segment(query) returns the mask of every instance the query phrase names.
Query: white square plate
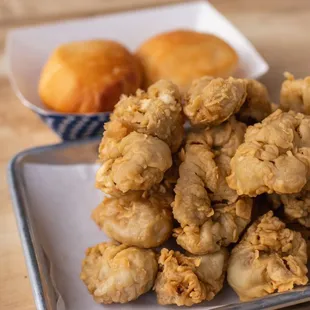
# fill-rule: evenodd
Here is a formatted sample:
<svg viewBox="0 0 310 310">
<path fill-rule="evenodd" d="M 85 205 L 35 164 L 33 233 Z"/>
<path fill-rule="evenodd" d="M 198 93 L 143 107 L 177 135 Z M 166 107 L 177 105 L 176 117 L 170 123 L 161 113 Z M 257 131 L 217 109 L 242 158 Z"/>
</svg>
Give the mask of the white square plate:
<svg viewBox="0 0 310 310">
<path fill-rule="evenodd" d="M 228 42 L 237 52 L 239 56 L 239 66 L 235 76 L 251 78 L 258 78 L 267 72 L 269 68 L 267 64 L 247 39 L 224 17 L 206 1 L 193 2 L 114 14 L 84 19 L 56 23 L 33 27 L 19 28 L 8 33 L 6 48 L 6 55 L 8 59 L 10 79 L 16 93 L 24 104 L 35 111 L 43 113 L 46 109 L 42 104 L 37 93 L 37 88 L 40 72 L 50 53 L 59 45 L 66 42 L 99 38 L 113 39 L 122 43 L 133 51 L 145 40 L 158 33 L 179 28 L 196 30 L 202 32 L 213 33 Z"/>
</svg>

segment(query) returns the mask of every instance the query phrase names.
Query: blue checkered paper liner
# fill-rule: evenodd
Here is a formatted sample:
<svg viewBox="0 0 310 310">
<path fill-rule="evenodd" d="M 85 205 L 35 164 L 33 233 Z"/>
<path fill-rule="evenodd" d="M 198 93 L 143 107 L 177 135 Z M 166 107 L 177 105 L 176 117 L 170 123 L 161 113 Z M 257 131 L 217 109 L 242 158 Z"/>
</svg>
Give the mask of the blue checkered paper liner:
<svg viewBox="0 0 310 310">
<path fill-rule="evenodd" d="M 101 113 L 99 114 L 86 114 L 82 115 L 66 114 L 39 114 L 40 118 L 53 130 L 64 140 L 75 140 L 84 139 L 89 137 L 100 136 L 103 131 L 103 127 L 104 123 L 108 121 L 110 113 Z"/>
</svg>

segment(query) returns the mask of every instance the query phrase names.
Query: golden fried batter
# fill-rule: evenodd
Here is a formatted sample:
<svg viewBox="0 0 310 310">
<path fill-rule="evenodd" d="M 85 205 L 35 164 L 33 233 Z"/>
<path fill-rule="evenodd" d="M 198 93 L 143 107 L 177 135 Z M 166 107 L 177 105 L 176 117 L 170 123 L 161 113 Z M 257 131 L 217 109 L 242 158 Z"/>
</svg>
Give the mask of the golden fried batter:
<svg viewBox="0 0 310 310">
<path fill-rule="evenodd" d="M 286 224 L 286 227 L 294 231 L 302 233 L 301 234 L 301 235 L 306 242 L 307 246 L 307 256 L 309 260 L 310 254 L 310 230 L 304 226 L 298 223 L 294 223 L 290 222 Z"/>
<path fill-rule="evenodd" d="M 122 122 L 117 120 L 113 121 L 111 121 L 104 124 L 104 134 L 99 146 L 99 159 L 103 162 L 110 159 L 119 157 L 120 156 L 119 147 L 118 147 L 121 140 L 131 133 L 131 131 L 128 127 L 124 126 Z"/>
<path fill-rule="evenodd" d="M 201 225 L 209 217 L 214 213 L 211 207 L 210 195 L 213 201 L 220 202 L 225 199 L 234 202 L 238 199 L 235 192 L 228 187 L 225 180 L 226 175 L 230 172 L 229 161 L 231 156 L 233 156 L 238 146 L 243 142 L 244 134 L 246 127 L 243 123 L 238 122 L 232 117 L 226 122 L 216 127 L 206 130 L 191 131 L 188 135 L 186 141 L 186 145 L 181 155 L 183 161 L 179 169 L 180 176 L 177 182 L 175 189 L 176 196 L 173 206 L 173 212 L 175 217 L 182 226 L 189 224 Z M 228 196 L 233 196 L 229 200 Z"/>
<path fill-rule="evenodd" d="M 309 76 L 303 79 L 299 79 L 295 80 L 294 76 L 286 71 L 285 75 L 286 79 L 282 84 L 280 95 L 280 108 L 284 111 L 294 110 L 294 111 L 303 113 L 310 114 L 310 78 Z"/>
<path fill-rule="evenodd" d="M 176 85 L 169 81 L 164 80 L 160 80 L 148 88 L 147 92 L 140 90 L 138 90 L 135 96 L 122 96 L 121 99 L 115 107 L 114 111 L 110 118 L 113 120 L 121 120 L 124 125 L 132 130 L 159 138 L 167 143 L 171 148 L 173 153 L 177 151 L 182 141 L 184 128 L 183 127 L 183 119 L 180 93 Z"/>
<path fill-rule="evenodd" d="M 183 226 L 189 224 L 201 225 L 214 213 L 207 189 L 214 190 L 216 189 L 218 177 L 218 169 L 214 160 L 214 154 L 209 150 L 207 145 L 199 144 L 189 144 L 185 146 L 184 159 L 180 166 L 179 171 L 180 176 L 175 187 L 175 200 L 173 203 L 173 213 L 176 220 Z"/>
<path fill-rule="evenodd" d="M 119 197 L 105 198 L 103 202 L 92 212 L 92 217 L 99 227 L 111 238 L 117 241 L 128 245 L 137 246 L 141 248 L 150 248 L 159 246 L 171 236 L 173 225 L 173 219 L 170 205 L 173 200 L 172 194 L 168 192 L 147 194 L 142 192 L 130 192 Z"/>
<path fill-rule="evenodd" d="M 134 300 L 151 289 L 153 285 L 157 272 L 158 267 L 155 254 L 152 250 L 146 250 L 119 244 L 115 242 L 110 242 L 106 243 L 102 243 L 90 248 L 86 252 L 86 256 L 82 264 L 82 269 L 80 277 L 87 287 L 89 292 L 97 303 L 111 304 L 112 303 L 125 303 Z"/>
<path fill-rule="evenodd" d="M 310 182 L 305 186 L 300 193 L 285 195 L 280 195 L 281 202 L 283 203 L 284 208 L 284 212 L 288 219 L 293 221 L 297 221 L 301 224 L 310 229 Z"/>
<path fill-rule="evenodd" d="M 238 245 L 233 250 L 228 265 L 227 278 L 229 284 L 239 296 L 241 301 L 246 301 L 255 298 L 262 297 L 275 292 L 282 292 L 293 289 L 294 285 L 304 285 L 308 283 L 307 272 L 307 248 L 306 243 L 299 232 L 295 232 L 285 227 L 285 224 L 276 217 L 274 217 L 271 210 L 251 226 Z"/>
<path fill-rule="evenodd" d="M 180 175 L 175 188 L 175 200 L 172 205 L 175 218 L 182 226 L 175 229 L 173 234 L 178 244 L 188 251 L 194 254 L 203 254 L 218 251 L 221 246 L 226 246 L 238 240 L 239 236 L 251 219 L 252 200 L 248 198 L 240 198 L 235 191 L 227 186 L 226 177 L 230 172 L 230 159 L 234 154 L 238 146 L 242 143 L 246 127 L 243 123 L 237 122 L 233 116 L 226 122 L 216 127 L 209 129 L 200 130 L 189 133 L 183 155 L 183 161 L 180 167 Z"/>
<path fill-rule="evenodd" d="M 194 145 L 197 141 L 201 143 L 207 143 L 210 148 L 215 155 L 226 155 L 232 157 L 235 153 L 240 144 L 244 141 L 244 136 L 246 129 L 246 125 L 240 122 L 236 121 L 235 117 L 232 116 L 225 122 L 220 125 L 203 130 L 201 129 L 196 130 L 192 130 L 187 137 L 186 142 Z"/>
<path fill-rule="evenodd" d="M 111 121 L 105 124 L 105 132 L 99 148 L 99 157 L 102 162 L 102 166 L 98 171 L 96 177 L 96 186 L 107 194 L 118 195 L 128 192 L 130 190 L 148 190 L 153 186 L 161 182 L 165 173 L 172 165 L 172 156 L 171 152 L 176 152 L 179 148 L 183 138 L 184 129 L 180 94 L 176 86 L 168 81 L 162 80 L 149 87 L 148 92 L 137 91 L 136 96 L 122 97 L 111 116 Z"/>
<path fill-rule="evenodd" d="M 218 252 L 198 257 L 188 257 L 178 252 L 166 249 L 162 249 L 159 259 L 159 271 L 155 282 L 154 289 L 156 291 L 158 303 L 162 305 L 175 304 L 179 306 L 190 306 L 201 302 L 205 300 L 211 300 L 222 289 L 227 265 L 228 253 L 224 248 Z"/>
<path fill-rule="evenodd" d="M 190 253 L 198 255 L 209 253 L 213 253 L 220 250 L 222 246 L 227 246 L 230 244 L 238 241 L 240 235 L 249 223 L 251 219 L 252 202 L 252 198 L 239 198 L 236 202 L 229 204 L 225 203 L 217 204 L 212 206 L 214 213 L 214 215 L 204 222 L 201 226 L 195 225 L 188 225 L 174 229 L 173 237 L 176 237 L 176 242 Z"/>
<path fill-rule="evenodd" d="M 120 192 L 125 193 L 131 190 L 146 190 L 151 188 L 152 186 L 161 182 L 165 172 L 171 167 L 172 163 L 171 152 L 167 144 L 158 138 L 135 132 L 131 132 L 118 143 L 110 143 L 114 146 L 112 152 L 105 151 L 104 156 L 105 160 L 97 172 L 96 177 L 96 187 L 108 194 L 116 194 Z"/>
<path fill-rule="evenodd" d="M 229 77 L 228 79 L 216 78 L 206 76 L 199 79 L 194 80 L 185 97 L 184 113 L 189 119 L 193 126 L 212 126 L 217 125 L 223 122 L 238 111 L 244 103 L 246 98 L 246 90 L 247 84 L 245 80 Z"/>
<path fill-rule="evenodd" d="M 232 173 L 227 178 L 228 185 L 240 195 L 256 196 L 263 193 L 271 193 L 275 192 L 280 194 L 299 193 L 309 179 L 310 169 L 310 117 L 300 113 L 291 112 L 284 112 L 277 110 L 263 121 L 247 128 L 245 139 L 245 143 L 239 146 L 235 155 L 231 161 L 231 167 Z"/>
<path fill-rule="evenodd" d="M 262 121 L 265 118 L 272 113 L 271 104 L 267 88 L 262 84 L 256 80 L 246 79 L 246 90 L 247 94 L 246 99 L 243 105 L 237 115 L 237 119 L 249 125 Z"/>
</svg>

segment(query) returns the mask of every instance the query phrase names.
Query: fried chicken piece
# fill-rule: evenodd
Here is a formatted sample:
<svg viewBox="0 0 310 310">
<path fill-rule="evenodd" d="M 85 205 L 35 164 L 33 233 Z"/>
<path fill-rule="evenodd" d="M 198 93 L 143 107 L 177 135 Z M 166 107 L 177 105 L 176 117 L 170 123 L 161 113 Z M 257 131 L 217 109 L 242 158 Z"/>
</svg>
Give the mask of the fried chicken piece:
<svg viewBox="0 0 310 310">
<path fill-rule="evenodd" d="M 224 248 L 218 252 L 198 257 L 189 257 L 184 255 L 177 251 L 170 250 L 163 248 L 159 260 L 159 271 L 155 282 L 154 289 L 157 295 L 157 300 L 160 305 L 164 305 L 175 304 L 179 306 L 190 306 L 201 302 L 205 300 L 211 300 L 222 289 L 227 265 L 228 253 Z"/>
<path fill-rule="evenodd" d="M 184 157 L 183 161 L 180 166 L 179 171 L 180 176 L 175 187 L 175 200 L 173 203 L 173 210 L 174 218 L 183 226 L 189 224 L 202 225 L 208 218 L 214 214 L 207 189 L 214 190 L 216 189 L 218 177 L 218 169 L 214 160 L 214 154 L 209 150 L 207 145 L 199 144 L 187 144 L 185 148 Z"/>
<path fill-rule="evenodd" d="M 111 304 L 112 303 L 125 303 L 134 300 L 151 289 L 154 283 L 158 267 L 155 254 L 152 250 L 146 250 L 119 244 L 115 242 L 109 242 L 105 243 L 101 243 L 91 248 L 87 249 L 85 258 L 82 264 L 82 270 L 80 276 L 81 279 L 87 287 L 89 292 L 97 303 Z"/>
<path fill-rule="evenodd" d="M 288 223 L 287 222 L 286 227 L 294 231 L 302 233 L 301 234 L 301 235 L 306 242 L 307 246 L 307 256 L 309 259 L 310 255 L 310 230 L 304 226 L 298 223 Z"/>
<path fill-rule="evenodd" d="M 148 88 L 147 92 L 140 90 L 138 90 L 135 96 L 122 96 L 120 100 L 116 105 L 113 113 L 110 118 L 113 120 L 121 120 L 124 125 L 134 131 L 156 137 L 167 143 L 171 148 L 172 152 L 176 152 L 179 148 L 183 138 L 184 130 L 183 123 L 184 123 L 182 111 L 181 96 L 176 85 L 169 81 L 164 80 L 160 80 Z"/>
<path fill-rule="evenodd" d="M 204 137 L 215 156 L 214 160 L 218 168 L 218 180 L 216 190 L 209 193 L 212 203 L 234 203 L 238 198 L 237 193 L 229 187 L 226 181 L 226 177 L 230 172 L 230 162 L 231 158 L 235 153 L 240 144 L 244 141 L 244 136 L 246 129 L 246 125 L 235 120 L 235 117 L 231 117 L 225 122 L 220 125 L 207 130 L 202 131 Z"/>
<path fill-rule="evenodd" d="M 271 104 L 269 97 L 268 91 L 266 87 L 258 81 L 250 79 L 246 79 L 246 90 L 247 94 L 246 99 L 240 110 L 237 114 L 237 119 L 249 125 L 262 121 L 265 118 L 272 113 Z"/>
<path fill-rule="evenodd" d="M 280 95 L 280 107 L 283 111 L 287 111 L 292 110 L 306 114 L 310 114 L 310 78 L 309 76 L 303 79 L 299 79 L 295 80 L 294 76 L 286 71 L 284 75 L 286 79 L 282 84 Z"/>
<path fill-rule="evenodd" d="M 195 225 L 188 225 L 174 229 L 173 235 L 176 239 L 176 242 L 186 250 L 191 253 L 197 255 L 208 253 L 213 253 L 220 250 L 223 246 L 225 247 L 232 243 L 234 243 L 238 241 L 240 235 L 249 223 L 251 219 L 252 202 L 251 198 L 246 197 L 244 198 L 239 198 L 236 202 L 229 204 L 219 204 L 213 205 L 214 215 L 204 222 L 201 226 Z"/>
<path fill-rule="evenodd" d="M 105 125 L 105 132 L 99 148 L 99 157 L 102 161 L 102 165 L 96 176 L 96 186 L 108 194 L 117 195 L 128 192 L 130 190 L 148 190 L 154 185 L 161 182 L 164 174 L 172 165 L 171 151 L 176 153 L 182 141 L 184 129 L 180 94 L 176 86 L 168 81 L 162 80 L 149 87 L 148 92 L 137 91 L 136 96 L 122 97 L 111 116 L 111 121 Z"/>
<path fill-rule="evenodd" d="M 231 157 L 230 157 L 226 155 L 222 154 L 220 155 L 215 157 L 215 162 L 218 168 L 218 179 L 217 186 L 215 191 L 209 193 L 209 196 L 212 202 L 212 204 L 226 203 L 232 203 L 236 202 L 239 196 L 238 195 L 235 190 L 231 189 L 228 185 L 226 181 L 226 178 L 229 174 L 231 170 L 230 169 L 230 163 Z"/>
<path fill-rule="evenodd" d="M 188 251 L 194 254 L 203 254 L 218 251 L 221 247 L 237 241 L 239 236 L 251 219 L 252 199 L 239 197 L 235 191 L 228 187 L 226 177 L 230 172 L 230 159 L 234 154 L 238 146 L 242 143 L 246 127 L 243 123 L 237 122 L 234 117 L 216 127 L 192 132 L 188 135 L 183 156 L 184 160 L 180 167 L 180 177 L 175 188 L 175 200 L 172 205 L 175 218 L 182 226 L 175 229 L 173 234 L 178 244 Z"/>
<path fill-rule="evenodd" d="M 230 118 L 228 121 L 216 127 L 204 130 L 193 131 L 188 134 L 185 147 L 181 153 L 182 162 L 179 169 L 179 178 L 175 190 L 176 196 L 173 205 L 173 210 L 174 216 L 182 226 L 190 224 L 201 225 L 214 213 L 211 206 L 210 195 L 217 201 L 223 200 L 227 200 L 227 196 L 235 196 L 228 201 L 235 202 L 238 196 L 226 184 L 225 178 L 230 168 L 228 164 L 230 158 L 235 152 L 237 148 L 243 141 L 244 134 L 246 127 L 243 123 L 237 122 L 234 118 Z M 219 195 L 225 195 L 219 199 Z"/>
<path fill-rule="evenodd" d="M 240 195 L 256 196 L 263 193 L 271 193 L 275 192 L 280 194 L 299 193 L 307 182 L 310 174 L 310 117 L 300 113 L 291 112 L 284 112 L 277 110 L 261 122 L 247 128 L 245 136 L 245 143 L 241 144 L 231 161 L 231 173 L 226 179 L 229 186 L 236 191 Z"/>
<path fill-rule="evenodd" d="M 244 103 L 246 98 L 246 84 L 245 80 L 229 77 L 228 79 L 216 78 L 206 76 L 199 79 L 194 80 L 185 97 L 184 113 L 189 119 L 193 126 L 214 126 L 222 123 L 238 111 Z"/>
<path fill-rule="evenodd" d="M 238 295 L 241 301 L 246 301 L 255 298 L 262 297 L 275 292 L 282 292 L 293 289 L 294 285 L 306 285 L 308 281 L 307 274 L 307 248 L 306 243 L 299 232 L 292 231 L 284 226 L 286 225 L 273 215 L 273 211 L 269 211 L 250 227 L 240 242 L 232 251 L 228 266 L 227 277 L 229 285 L 233 288 Z"/>
<path fill-rule="evenodd" d="M 155 137 L 133 131 L 124 137 L 120 139 L 122 132 L 117 130 L 124 127 L 117 121 L 112 121 L 106 125 L 106 131 L 99 149 L 100 153 L 100 157 L 104 160 L 102 165 L 97 172 L 96 177 L 96 187 L 108 194 L 118 195 L 120 193 L 125 193 L 131 190 L 148 190 L 154 185 L 161 182 L 166 171 L 171 167 L 172 163 L 171 152 L 167 144 L 163 141 Z M 117 137 L 115 140 L 113 137 L 114 131 Z M 113 128 L 115 123 L 115 129 Z"/>
<path fill-rule="evenodd" d="M 225 122 L 220 125 L 210 128 L 204 129 L 192 130 L 186 139 L 186 142 L 190 144 L 194 144 L 198 141 L 199 143 L 203 143 L 207 144 L 214 154 L 218 155 L 222 154 L 227 156 L 232 157 L 235 153 L 240 144 L 244 141 L 244 137 L 246 129 L 246 125 L 244 123 L 236 121 L 235 117 L 233 115 Z"/>
<path fill-rule="evenodd" d="M 101 204 L 93 211 L 92 218 L 103 231 L 111 238 L 119 242 L 129 245 L 136 246 L 142 248 L 150 248 L 159 246 L 171 236 L 173 225 L 173 218 L 170 204 L 173 200 L 173 195 L 162 188 L 163 191 L 150 194 L 145 192 L 130 192 L 119 197 L 105 198 Z"/>
<path fill-rule="evenodd" d="M 283 203 L 284 208 L 284 212 L 287 218 L 292 221 L 297 221 L 305 227 L 310 228 L 310 183 L 309 181 L 300 193 L 285 195 L 280 195 L 281 202 Z"/>
</svg>

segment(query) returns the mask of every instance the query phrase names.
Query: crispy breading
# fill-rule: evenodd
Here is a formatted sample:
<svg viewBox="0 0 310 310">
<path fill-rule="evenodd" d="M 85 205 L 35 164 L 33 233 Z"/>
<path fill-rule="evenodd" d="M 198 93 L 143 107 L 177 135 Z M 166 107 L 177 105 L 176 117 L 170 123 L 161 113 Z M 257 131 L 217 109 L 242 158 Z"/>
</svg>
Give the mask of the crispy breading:
<svg viewBox="0 0 310 310">
<path fill-rule="evenodd" d="M 310 76 L 306 77 L 303 79 L 299 79 L 295 80 L 294 76 L 286 71 L 283 75 L 287 78 L 282 84 L 280 95 L 280 108 L 284 111 L 294 110 L 294 111 L 303 113 L 310 114 Z"/>
<path fill-rule="evenodd" d="M 105 131 L 99 147 L 99 157 L 102 162 L 102 166 L 98 171 L 96 177 L 96 187 L 108 194 L 118 196 L 131 190 L 148 190 L 153 186 L 161 182 L 165 173 L 172 165 L 172 153 L 178 150 L 183 139 L 184 132 L 181 99 L 178 89 L 174 84 L 168 81 L 161 80 L 148 88 L 147 93 L 139 89 L 135 96 L 125 97 L 124 95 L 120 100 L 111 116 L 111 121 L 105 124 Z"/>
<path fill-rule="evenodd" d="M 149 87 L 147 91 L 138 90 L 135 96 L 122 96 L 120 100 L 116 105 L 114 111 L 111 116 L 111 120 L 119 120 L 127 127 L 137 132 L 157 137 L 168 144 L 171 148 L 172 152 L 176 152 L 179 148 L 183 138 L 184 129 L 183 124 L 184 122 L 182 112 L 181 97 L 178 88 L 172 82 L 165 80 L 160 80 Z"/>
<path fill-rule="evenodd" d="M 308 281 L 307 274 L 307 248 L 306 243 L 299 232 L 292 231 L 284 226 L 286 225 L 273 215 L 273 211 L 269 211 L 250 227 L 240 242 L 235 247 L 232 251 L 228 266 L 227 277 L 229 285 L 233 288 L 238 295 L 241 301 L 245 301 L 264 296 L 276 292 L 282 292 L 293 289 L 294 285 L 306 285 Z"/>
<path fill-rule="evenodd" d="M 144 134 L 135 132 L 131 132 L 117 143 L 108 143 L 113 146 L 113 151 L 109 152 L 105 151 L 105 160 L 97 172 L 96 177 L 96 187 L 108 194 L 119 194 L 119 192 L 125 193 L 131 190 L 148 190 L 154 185 L 160 183 L 164 177 L 164 173 L 172 166 L 171 152 L 167 144 L 158 138 Z"/>
<path fill-rule="evenodd" d="M 151 250 L 140 249 L 135 247 L 130 247 L 126 245 L 120 245 L 115 242 L 106 242 L 97 245 L 88 249 L 84 260 L 82 264 L 82 269 L 80 277 L 87 287 L 89 292 L 97 303 L 111 304 L 112 303 L 125 303 L 134 300 L 151 289 L 153 285 L 157 272 L 158 266 L 156 259 L 155 253 Z"/>
<path fill-rule="evenodd" d="M 239 236 L 251 219 L 252 199 L 248 198 L 240 198 L 235 191 L 228 187 L 226 177 L 230 172 L 230 159 L 234 154 L 238 146 L 242 143 L 246 126 L 233 117 L 215 128 L 195 130 L 188 134 L 182 156 L 183 161 L 180 167 L 180 175 L 175 188 L 175 200 L 172 205 L 175 219 L 180 223 L 180 227 L 175 229 L 173 234 L 178 244 L 188 251 L 194 254 L 203 254 L 218 251 L 221 247 L 237 241 Z"/>
<path fill-rule="evenodd" d="M 214 215 L 204 222 L 201 226 L 195 225 L 188 225 L 174 229 L 173 235 L 176 239 L 177 243 L 189 252 L 193 254 L 199 255 L 207 253 L 213 253 L 220 250 L 223 246 L 225 247 L 232 243 L 234 243 L 238 241 L 240 235 L 249 223 L 251 219 L 252 199 L 247 197 L 248 198 L 239 198 L 236 202 L 228 204 L 219 204 L 213 205 Z"/>
<path fill-rule="evenodd" d="M 310 174 L 310 117 L 300 113 L 291 112 L 284 112 L 277 110 L 272 114 L 261 122 L 247 128 L 245 136 L 245 142 L 240 145 L 231 161 L 231 173 L 227 178 L 228 185 L 240 195 L 256 196 L 263 193 L 271 193 L 275 192 L 280 194 L 299 193 L 308 181 Z"/>
<path fill-rule="evenodd" d="M 175 304 L 179 306 L 190 306 L 201 302 L 205 300 L 211 300 L 222 289 L 227 266 L 228 252 L 222 248 L 219 252 L 202 256 L 186 256 L 177 251 L 169 250 L 165 248 L 161 250 L 161 254 L 158 261 L 159 265 L 159 271 L 155 282 L 154 289 L 156 291 L 158 303 L 162 305 Z"/>
<path fill-rule="evenodd" d="M 173 218 L 170 204 L 173 200 L 173 196 L 169 191 L 163 192 L 154 192 L 150 194 L 146 192 L 130 192 L 119 197 L 115 197 L 105 198 L 101 204 L 93 211 L 92 218 L 103 231 L 111 238 L 117 241 L 128 245 L 137 246 L 141 248 L 150 248 L 159 246 L 171 236 L 173 225 Z"/>
<path fill-rule="evenodd" d="M 245 80 L 229 77 L 228 79 L 216 78 L 206 76 L 199 79 L 194 80 L 185 97 L 184 113 L 188 118 L 193 126 L 212 126 L 220 124 L 226 120 L 231 116 L 240 110 L 245 101 L 247 92 L 246 91 L 246 86 L 247 84 Z"/>
<path fill-rule="evenodd" d="M 281 202 L 283 203 L 284 208 L 284 212 L 287 218 L 292 221 L 297 221 L 305 227 L 310 228 L 310 182 L 308 182 L 301 192 L 294 194 L 280 195 Z"/>
</svg>

